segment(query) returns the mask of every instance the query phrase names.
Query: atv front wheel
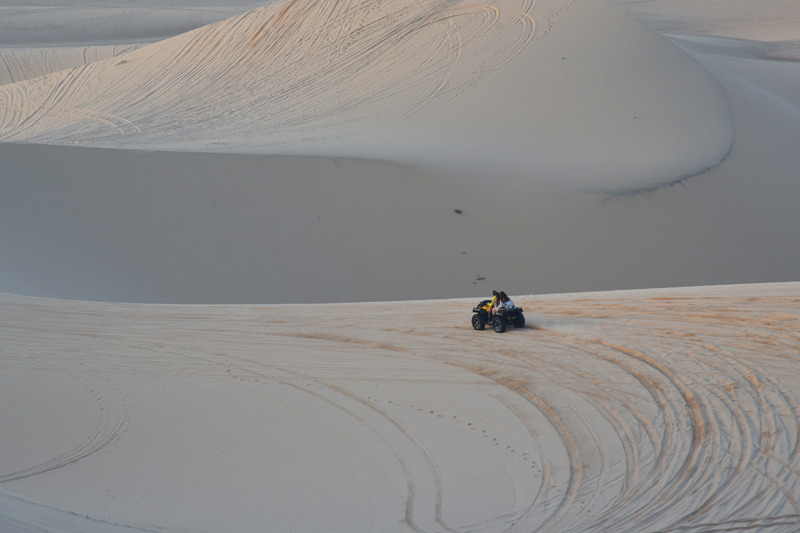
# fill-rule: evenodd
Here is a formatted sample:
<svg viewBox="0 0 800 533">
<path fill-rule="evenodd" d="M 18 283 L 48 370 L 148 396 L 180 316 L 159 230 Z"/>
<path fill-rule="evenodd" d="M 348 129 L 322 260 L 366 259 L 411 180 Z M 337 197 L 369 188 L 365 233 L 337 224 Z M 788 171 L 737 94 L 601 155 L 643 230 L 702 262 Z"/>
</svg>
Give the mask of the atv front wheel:
<svg viewBox="0 0 800 533">
<path fill-rule="evenodd" d="M 472 320 L 472 325 L 475 330 L 482 330 L 484 329 L 486 324 L 485 323 L 482 317 L 479 313 L 477 313 L 473 315 Z"/>
<path fill-rule="evenodd" d="M 520 314 L 517 314 L 512 323 L 515 328 L 523 328 L 525 325 L 525 320 L 524 315 Z"/>
<path fill-rule="evenodd" d="M 506 319 L 500 316 L 495 316 L 493 320 L 493 329 L 498 333 L 502 333 L 506 331 L 507 325 Z"/>
</svg>

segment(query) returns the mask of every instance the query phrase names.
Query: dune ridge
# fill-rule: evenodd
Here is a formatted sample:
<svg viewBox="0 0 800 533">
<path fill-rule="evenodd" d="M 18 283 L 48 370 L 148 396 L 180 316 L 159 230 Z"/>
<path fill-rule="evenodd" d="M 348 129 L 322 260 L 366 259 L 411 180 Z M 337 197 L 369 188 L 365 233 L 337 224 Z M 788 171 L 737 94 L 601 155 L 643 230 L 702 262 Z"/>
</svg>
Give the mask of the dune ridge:
<svg viewBox="0 0 800 533">
<path fill-rule="evenodd" d="M 109 147 L 344 157 L 418 165 L 473 181 L 494 171 L 513 184 L 531 182 L 551 187 L 599 190 L 670 183 L 718 164 L 730 149 L 732 138 L 730 110 L 718 82 L 672 44 L 598 0 L 581 0 L 580 7 L 564 0 L 499 0 L 480 7 L 450 0 L 431 4 L 348 2 L 343 4 L 308 0 L 272 4 L 103 61 L 0 88 L 0 141 L 75 144 Z M 536 17 L 545 24 L 537 30 Z"/>
<path fill-rule="evenodd" d="M 280 139 L 288 135 L 314 135 L 307 130 L 326 129 L 337 124 L 371 118 L 370 127 L 405 116 L 433 98 L 457 91 L 507 62 L 532 38 L 535 25 L 530 13 L 534 1 L 495 2 L 479 8 L 460 1 L 444 0 L 433 4 L 350 2 L 339 4 L 318 1 L 286 2 L 268 6 L 108 60 L 46 78 L 34 86 L 7 89 L 0 128 L 0 139 L 7 141 L 60 142 L 96 142 L 111 136 L 131 134 L 156 134 L 159 142 L 171 143 L 187 137 L 249 138 L 256 132 Z M 464 69 L 461 59 L 481 53 L 477 71 Z M 389 110 L 374 111 L 375 102 L 394 101 Z M 75 121 L 75 114 L 89 120 Z"/>
<path fill-rule="evenodd" d="M 73 48 L 42 49 L 34 50 L 10 50 L 0 51 L 0 85 L 13 83 L 72 68 L 115 56 L 136 47 L 138 45 L 109 45 L 107 46 L 92 46 Z"/>
</svg>

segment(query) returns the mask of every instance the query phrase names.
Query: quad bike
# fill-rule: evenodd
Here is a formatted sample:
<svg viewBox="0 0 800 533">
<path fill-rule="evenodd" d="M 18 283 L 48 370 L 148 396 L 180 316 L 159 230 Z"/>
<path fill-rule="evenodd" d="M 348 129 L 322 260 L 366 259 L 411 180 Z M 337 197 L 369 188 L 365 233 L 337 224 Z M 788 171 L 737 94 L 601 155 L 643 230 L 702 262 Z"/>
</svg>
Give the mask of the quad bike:
<svg viewBox="0 0 800 533">
<path fill-rule="evenodd" d="M 492 300 L 483 300 L 473 310 L 472 325 L 475 330 L 483 330 L 487 324 L 491 324 L 494 330 L 499 333 L 505 332 L 509 323 L 516 328 L 522 328 L 525 324 L 525 320 L 522 308 L 514 307 L 510 309 L 501 309 L 490 319 L 489 313 L 483 307 L 489 304 Z"/>
</svg>

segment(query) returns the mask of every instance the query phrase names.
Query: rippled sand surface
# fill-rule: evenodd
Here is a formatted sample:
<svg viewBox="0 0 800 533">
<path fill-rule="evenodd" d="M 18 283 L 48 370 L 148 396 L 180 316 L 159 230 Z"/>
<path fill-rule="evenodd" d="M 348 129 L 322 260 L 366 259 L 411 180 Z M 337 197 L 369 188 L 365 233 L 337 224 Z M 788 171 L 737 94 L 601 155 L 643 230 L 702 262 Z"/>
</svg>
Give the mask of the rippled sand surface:
<svg viewBox="0 0 800 533">
<path fill-rule="evenodd" d="M 608 0 L 425 0 L 154 1 L 90 0 L 34 1 L 22 7 L 0 0 L 0 533 L 246 532 L 661 532 L 800 532 L 800 181 L 800 95 L 800 11 L 796 0 Z M 526 310 L 527 326 L 501 333 L 471 329 L 471 307 L 493 289 L 505 289 Z"/>
<path fill-rule="evenodd" d="M 800 284 L 774 284 L 514 298 L 526 310 L 528 326 L 503 333 L 473 330 L 469 323 L 473 301 L 267 306 L 174 306 L 85 303 L 4 296 L 1 303 L 0 401 L 15 408 L 0 411 L 4 450 L 0 462 L 2 489 L 34 500 L 30 502 L 3 492 L 0 521 L 15 531 L 48 531 L 49 520 L 89 531 L 116 531 L 117 525 L 202 531 L 322 530 L 381 531 L 724 531 L 738 529 L 795 532 L 800 524 L 800 364 Z"/>
</svg>

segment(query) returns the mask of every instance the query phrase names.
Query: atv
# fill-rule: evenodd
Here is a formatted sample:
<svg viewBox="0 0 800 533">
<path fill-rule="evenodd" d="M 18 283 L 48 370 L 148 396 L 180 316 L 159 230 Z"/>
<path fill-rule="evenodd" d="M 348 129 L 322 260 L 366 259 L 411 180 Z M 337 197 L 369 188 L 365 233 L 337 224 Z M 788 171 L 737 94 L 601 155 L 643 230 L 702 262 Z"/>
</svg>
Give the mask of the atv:
<svg viewBox="0 0 800 533">
<path fill-rule="evenodd" d="M 525 320 L 522 308 L 516 307 L 509 309 L 500 309 L 491 319 L 488 312 L 483 308 L 492 301 L 490 300 L 483 300 L 473 309 L 472 325 L 475 330 L 483 330 L 487 324 L 491 324 L 494 330 L 499 333 L 505 332 L 509 323 L 516 328 L 522 328 L 525 324 Z"/>
</svg>

